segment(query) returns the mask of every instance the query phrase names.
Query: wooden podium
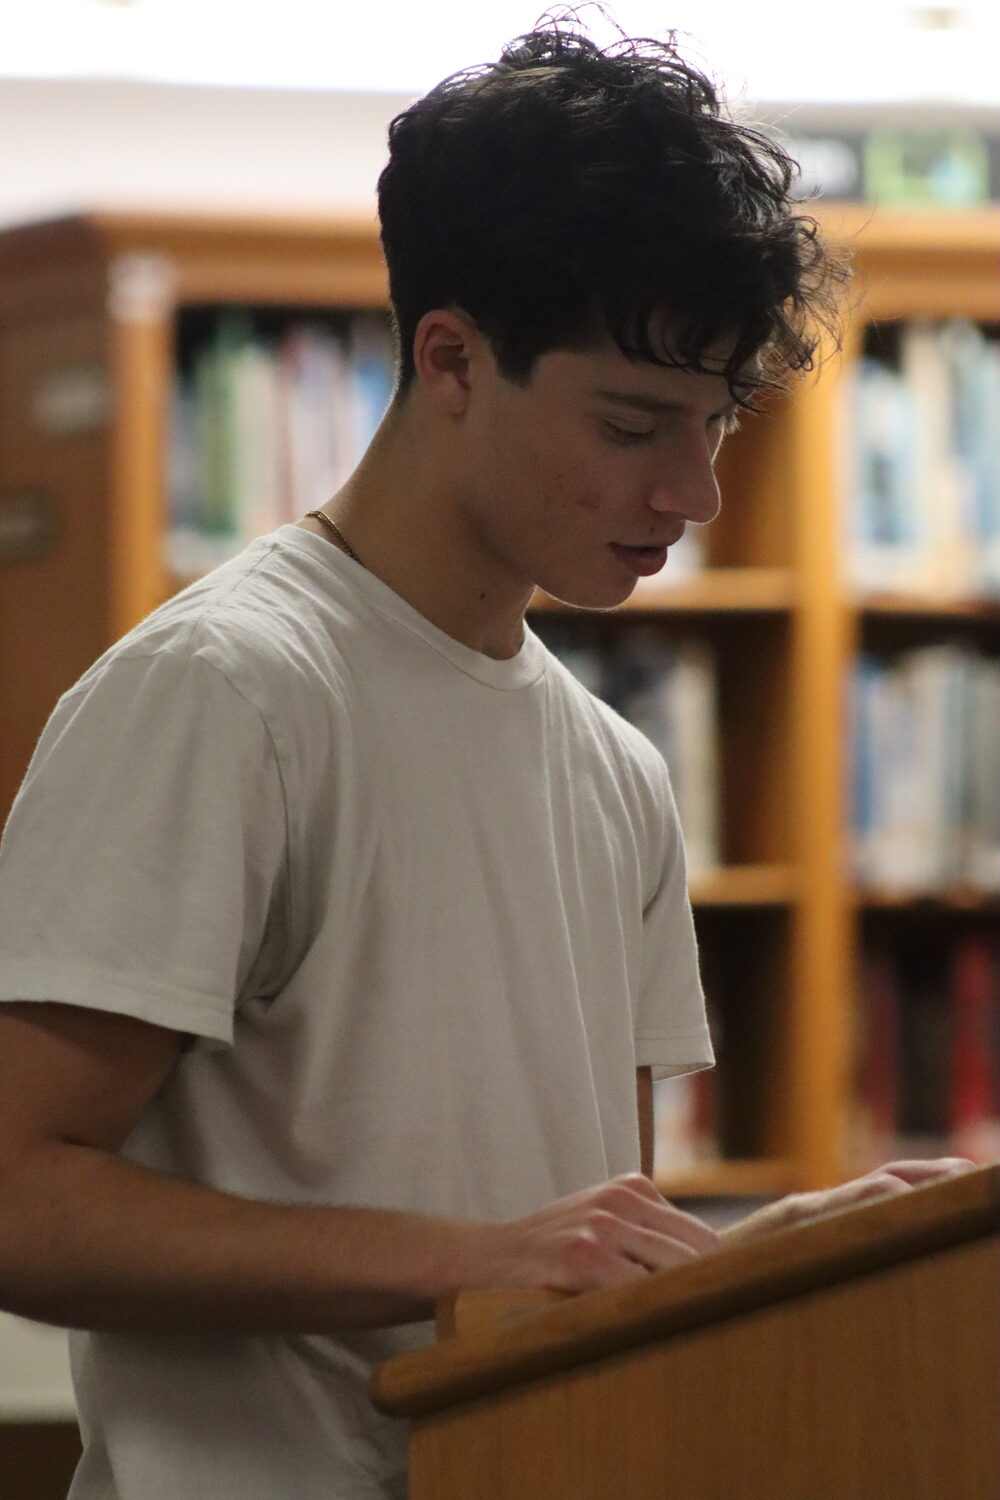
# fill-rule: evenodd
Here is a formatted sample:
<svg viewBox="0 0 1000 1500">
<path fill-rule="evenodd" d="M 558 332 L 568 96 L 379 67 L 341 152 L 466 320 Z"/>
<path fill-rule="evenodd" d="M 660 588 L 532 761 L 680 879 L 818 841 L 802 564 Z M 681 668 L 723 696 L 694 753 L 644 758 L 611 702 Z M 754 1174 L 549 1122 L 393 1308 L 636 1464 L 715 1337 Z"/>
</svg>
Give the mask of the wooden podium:
<svg viewBox="0 0 1000 1500">
<path fill-rule="evenodd" d="M 412 1419 L 410 1500 L 1000 1500 L 1000 1164 L 968 1173 L 758 1240 L 622 1287 L 555 1300 L 546 1293 L 464 1294 L 442 1317 L 456 1326 L 436 1346 L 393 1359 L 374 1372 L 371 1397 L 380 1410 Z"/>
</svg>

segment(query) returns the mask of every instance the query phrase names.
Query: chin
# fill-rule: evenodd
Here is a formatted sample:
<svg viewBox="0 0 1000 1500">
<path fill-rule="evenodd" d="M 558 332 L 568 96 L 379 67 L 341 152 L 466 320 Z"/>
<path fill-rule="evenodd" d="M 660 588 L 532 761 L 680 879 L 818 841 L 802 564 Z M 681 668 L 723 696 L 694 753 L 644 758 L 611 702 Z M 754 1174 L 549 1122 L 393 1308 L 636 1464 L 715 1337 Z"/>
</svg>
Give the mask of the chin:
<svg viewBox="0 0 1000 1500">
<path fill-rule="evenodd" d="M 553 581 L 549 583 L 541 581 L 537 585 L 540 590 L 559 603 L 576 609 L 609 612 L 624 604 L 631 596 L 636 586 L 636 579 L 627 582 L 605 583 L 602 587 L 593 581 L 576 584 Z"/>
</svg>

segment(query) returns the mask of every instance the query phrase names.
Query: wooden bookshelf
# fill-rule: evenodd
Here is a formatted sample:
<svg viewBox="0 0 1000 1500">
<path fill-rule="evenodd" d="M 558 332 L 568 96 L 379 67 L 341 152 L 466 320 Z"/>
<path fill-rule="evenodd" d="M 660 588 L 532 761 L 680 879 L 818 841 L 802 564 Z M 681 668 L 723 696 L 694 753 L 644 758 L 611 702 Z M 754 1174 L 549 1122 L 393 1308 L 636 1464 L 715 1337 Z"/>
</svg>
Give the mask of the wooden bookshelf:
<svg viewBox="0 0 1000 1500">
<path fill-rule="evenodd" d="M 970 886 L 952 886 L 943 889 L 913 890 L 862 887 L 854 888 L 853 899 L 858 910 L 910 911 L 947 910 L 958 912 L 981 912 L 989 914 L 1000 913 L 1000 893 L 989 893 Z"/>
<path fill-rule="evenodd" d="M 925 619 L 931 621 L 964 623 L 970 621 L 982 621 L 993 626 L 1000 625 L 1000 598 L 937 599 L 905 594 L 892 595 L 864 596 L 853 601 L 853 608 L 862 619 L 897 618 Z"/>
<path fill-rule="evenodd" d="M 794 1162 L 779 1160 L 730 1160 L 704 1163 L 690 1168 L 656 1173 L 657 1185 L 665 1196 L 672 1198 L 776 1197 L 795 1189 L 799 1174 Z"/>
<path fill-rule="evenodd" d="M 631 614 L 672 612 L 697 614 L 702 613 L 742 614 L 777 613 L 790 610 L 795 602 L 795 574 L 791 568 L 737 567 L 711 567 L 675 585 L 667 578 L 657 589 L 639 589 L 621 607 L 621 612 Z M 538 591 L 531 606 L 536 610 L 571 616 L 580 613 Z"/>
<path fill-rule="evenodd" d="M 694 874 L 688 884 L 692 904 L 696 907 L 763 906 L 783 906 L 792 903 L 797 897 L 796 868 L 792 865 L 747 865 L 726 867 Z"/>
<path fill-rule="evenodd" d="M 929 633 L 974 627 L 1000 645 L 998 603 L 852 598 L 843 578 L 839 380 L 859 353 L 862 327 L 870 319 L 965 316 L 988 322 L 1000 317 L 1000 211 L 898 215 L 840 207 L 824 212 L 830 233 L 855 245 L 859 298 L 843 352 L 792 397 L 745 421 L 720 455 L 723 514 L 706 532 L 706 568 L 700 575 L 641 594 L 600 626 L 612 631 L 640 617 L 667 633 L 710 637 L 720 660 L 723 828 L 721 868 L 691 881 L 696 917 L 727 1039 L 719 1065 L 731 1135 L 726 1159 L 670 1180 L 684 1194 L 755 1194 L 819 1188 L 844 1177 L 851 1080 L 855 963 L 861 918 L 872 908 L 917 905 L 852 890 L 846 870 L 848 772 L 843 709 L 848 666 L 870 621 Z M 179 310 L 239 303 L 271 308 L 384 308 L 387 286 L 374 220 L 216 218 L 187 214 L 97 213 L 5 231 L 0 237 L 0 668 L 7 730 L 0 751 L 0 807 L 5 815 L 53 703 L 107 647 L 179 586 L 165 569 L 163 539 L 168 522 L 165 454 Z M 557 610 L 539 598 L 539 621 Z"/>
</svg>

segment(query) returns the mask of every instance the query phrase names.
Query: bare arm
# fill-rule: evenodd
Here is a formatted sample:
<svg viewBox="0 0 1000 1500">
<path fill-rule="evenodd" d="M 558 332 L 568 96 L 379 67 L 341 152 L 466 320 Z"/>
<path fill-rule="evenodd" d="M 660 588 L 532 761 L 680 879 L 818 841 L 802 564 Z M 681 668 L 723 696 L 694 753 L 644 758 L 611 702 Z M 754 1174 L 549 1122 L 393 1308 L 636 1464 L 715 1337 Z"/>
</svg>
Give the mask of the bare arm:
<svg viewBox="0 0 1000 1500">
<path fill-rule="evenodd" d="M 316 1332 L 399 1323 L 430 1317 L 437 1297 L 464 1288 L 545 1285 L 574 1291 L 622 1282 L 716 1249 L 718 1238 L 699 1221 L 666 1203 L 647 1179 L 629 1175 L 575 1194 L 520 1220 L 494 1225 L 356 1207 L 293 1206 L 256 1202 L 142 1169 L 115 1154 L 175 1063 L 183 1041 L 176 1034 L 135 1020 L 62 1005 L 0 1006 L 0 1305 L 22 1315 L 71 1326 L 127 1331 L 184 1329 L 221 1333 Z"/>
<path fill-rule="evenodd" d="M 34 1004 L 0 1009 L 0 1286 L 3 1304 L 23 1315 L 73 1326 L 131 1329 L 194 1326 L 224 1331 L 294 1330 L 408 1320 L 432 1315 L 434 1295 L 460 1273 L 465 1244 L 460 1226 L 409 1215 L 256 1203 L 143 1169 L 114 1154 L 171 1069 L 184 1041 L 178 1034 L 128 1018 L 63 1006 Z"/>
</svg>

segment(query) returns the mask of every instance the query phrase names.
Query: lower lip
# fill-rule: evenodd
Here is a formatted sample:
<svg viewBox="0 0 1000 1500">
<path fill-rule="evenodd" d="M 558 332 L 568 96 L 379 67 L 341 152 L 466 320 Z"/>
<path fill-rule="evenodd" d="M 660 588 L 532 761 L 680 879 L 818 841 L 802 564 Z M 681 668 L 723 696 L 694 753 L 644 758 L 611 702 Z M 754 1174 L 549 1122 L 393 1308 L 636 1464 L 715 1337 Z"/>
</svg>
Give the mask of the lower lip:
<svg viewBox="0 0 1000 1500">
<path fill-rule="evenodd" d="M 668 548 L 640 548 L 611 544 L 611 549 L 636 576 L 650 576 L 659 572 L 665 565 L 668 554 Z"/>
</svg>

